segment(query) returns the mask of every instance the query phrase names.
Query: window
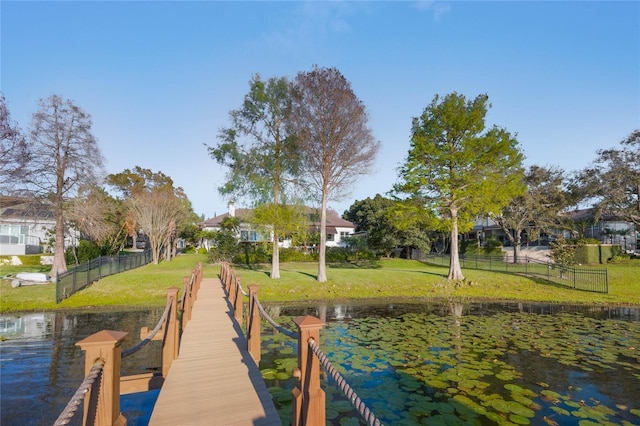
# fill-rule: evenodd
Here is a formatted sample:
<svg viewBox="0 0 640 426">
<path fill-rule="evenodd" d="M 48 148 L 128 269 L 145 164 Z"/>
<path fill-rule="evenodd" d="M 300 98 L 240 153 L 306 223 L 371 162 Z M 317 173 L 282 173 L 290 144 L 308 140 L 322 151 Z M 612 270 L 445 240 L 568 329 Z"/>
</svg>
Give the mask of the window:
<svg viewBox="0 0 640 426">
<path fill-rule="evenodd" d="M 340 234 L 341 239 L 343 239 L 349 237 L 351 234 L 349 232 L 341 231 Z"/>
<path fill-rule="evenodd" d="M 326 240 L 329 241 L 334 241 L 334 234 L 327 234 L 326 236 Z"/>
</svg>

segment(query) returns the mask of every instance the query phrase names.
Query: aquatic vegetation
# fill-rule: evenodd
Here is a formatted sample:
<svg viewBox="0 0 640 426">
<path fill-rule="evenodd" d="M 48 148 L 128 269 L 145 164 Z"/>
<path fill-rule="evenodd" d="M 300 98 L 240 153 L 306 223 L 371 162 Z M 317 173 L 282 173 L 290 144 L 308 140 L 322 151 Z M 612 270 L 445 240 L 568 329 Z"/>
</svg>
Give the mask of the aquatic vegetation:
<svg viewBox="0 0 640 426">
<path fill-rule="evenodd" d="M 378 315 L 349 318 L 329 323 L 321 333 L 321 346 L 334 365 L 385 424 L 581 424 L 640 424 L 640 321 L 588 317 L 581 313 L 538 314 L 525 311 L 470 313 L 470 309 L 450 306 L 438 312 L 413 312 L 399 313 L 397 308 L 388 316 Z M 263 344 L 263 375 L 269 386 L 277 386 L 272 394 L 283 416 L 290 416 L 290 397 L 282 399 L 285 390 L 293 387 L 290 371 L 295 367 L 296 341 L 275 334 L 273 343 Z M 323 387 L 327 393 L 327 419 L 333 424 L 344 424 L 358 417 L 335 385 L 326 382 Z M 279 353 L 272 353 L 270 347 Z"/>
</svg>

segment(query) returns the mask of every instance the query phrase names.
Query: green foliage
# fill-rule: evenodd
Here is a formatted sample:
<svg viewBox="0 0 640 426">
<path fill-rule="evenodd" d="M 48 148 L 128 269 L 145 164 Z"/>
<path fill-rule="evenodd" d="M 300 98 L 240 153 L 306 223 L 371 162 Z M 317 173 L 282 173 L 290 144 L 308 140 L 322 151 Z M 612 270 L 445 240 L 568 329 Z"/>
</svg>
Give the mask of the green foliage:
<svg viewBox="0 0 640 426">
<path fill-rule="evenodd" d="M 233 260 L 233 264 L 238 264 L 253 265 L 271 263 L 271 251 L 267 245 L 263 244 L 258 244 L 242 243 L 239 252 L 235 256 Z"/>
<path fill-rule="evenodd" d="M 65 258 L 68 265 L 76 265 L 81 264 L 93 259 L 100 257 L 103 253 L 101 247 L 94 242 L 86 240 L 81 240 L 76 248 L 70 247 L 66 249 L 65 254 Z"/>
<path fill-rule="evenodd" d="M 199 254 L 206 254 L 208 253 L 206 248 L 202 247 L 200 247 L 197 252 Z"/>
<path fill-rule="evenodd" d="M 41 255 L 20 255 L 22 256 L 18 256 L 21 262 L 22 266 L 29 267 L 37 267 L 41 265 Z"/>
<path fill-rule="evenodd" d="M 196 252 L 196 248 L 194 246 L 190 245 L 187 245 L 182 251 L 183 254 L 191 254 Z"/>
<path fill-rule="evenodd" d="M 560 236 L 554 241 L 549 244 L 550 249 L 552 257 L 555 263 L 568 266 L 574 265 L 576 264 L 575 253 L 575 246 L 568 244 L 564 237 Z"/>
<path fill-rule="evenodd" d="M 357 201 L 343 214 L 343 218 L 351 221 L 357 225 L 357 231 L 366 232 L 367 248 L 382 253 L 388 258 L 397 247 L 412 247 L 424 250 L 430 246 L 430 239 L 426 231 L 431 218 L 429 212 L 409 202 L 401 202 L 386 198 L 378 194 L 373 198 L 368 198 L 361 201 Z"/>
<path fill-rule="evenodd" d="M 395 186 L 397 192 L 421 200 L 444 220 L 457 219 L 461 233 L 471 228 L 473 218 L 494 211 L 498 211 L 515 196 L 523 192 L 522 178 L 523 174 L 521 165 L 523 158 L 516 139 L 504 129 L 495 126 L 485 128 L 485 118 L 489 105 L 487 95 L 480 95 L 470 101 L 454 92 L 441 98 L 437 95 L 419 118 L 413 118 L 411 146 L 406 162 L 400 170 L 401 182 Z"/>
<path fill-rule="evenodd" d="M 280 250 L 280 262 L 318 262 L 318 256 L 317 252 L 309 253 L 293 248 L 284 248 Z"/>
<path fill-rule="evenodd" d="M 216 233 L 214 237 L 214 245 L 208 253 L 208 259 L 210 263 L 215 263 L 223 261 L 228 262 L 232 262 L 233 260 L 239 253 L 241 248 L 238 243 L 236 235 L 233 231 L 227 230 L 223 230 Z"/>
</svg>

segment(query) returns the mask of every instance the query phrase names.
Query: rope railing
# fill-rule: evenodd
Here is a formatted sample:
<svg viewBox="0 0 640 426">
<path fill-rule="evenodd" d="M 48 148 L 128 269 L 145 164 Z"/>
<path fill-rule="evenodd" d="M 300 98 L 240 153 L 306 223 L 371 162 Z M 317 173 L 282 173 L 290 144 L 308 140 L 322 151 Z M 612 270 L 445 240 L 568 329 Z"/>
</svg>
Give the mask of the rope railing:
<svg viewBox="0 0 640 426">
<path fill-rule="evenodd" d="M 85 398 L 86 395 L 94 384 L 96 378 L 101 375 L 105 362 L 101 359 L 96 361 L 74 394 L 56 420 L 53 425 L 58 426 L 68 425 Z"/>
<path fill-rule="evenodd" d="M 263 319 L 264 319 L 278 331 L 283 334 L 291 338 L 296 339 L 298 338 L 298 334 L 285 328 L 279 324 L 274 321 L 265 310 L 256 295 L 254 298 L 257 307 Z"/>
<path fill-rule="evenodd" d="M 131 355 L 135 353 L 151 342 L 156 335 L 162 328 L 165 323 L 174 299 L 170 297 L 167 302 L 165 309 L 160 319 L 155 327 L 149 334 L 149 335 L 142 340 L 137 344 L 130 348 L 122 351 L 121 358 L 124 358 Z"/>
<path fill-rule="evenodd" d="M 54 425 L 67 425 L 84 399 L 84 424 L 91 425 L 95 424 L 105 425 L 126 424 L 126 420 L 120 411 L 120 396 L 129 393 L 143 392 L 153 389 L 167 376 L 169 368 L 178 355 L 180 338 L 180 326 L 178 318 L 178 287 L 168 287 L 167 292 L 167 301 L 163 314 L 153 330 L 149 332 L 147 327 L 143 327 L 140 331 L 142 341 L 124 352 L 120 346 L 128 333 L 119 331 L 102 330 L 76 343 L 85 353 L 85 379 L 59 416 Z M 138 351 L 152 340 L 162 340 L 162 378 L 153 373 L 147 373 L 129 376 L 121 376 L 121 360 Z M 184 277 L 185 286 L 180 300 L 183 317 L 190 317 L 190 309 L 196 297 L 202 278 L 202 265 L 200 262 L 192 272 L 191 277 Z M 101 376 L 99 386 L 94 385 L 97 376 Z M 88 360 L 100 360 L 92 366 Z M 185 308 L 189 309 L 188 315 L 185 315 Z M 85 397 L 88 392 L 90 398 Z"/>
<path fill-rule="evenodd" d="M 292 407 L 292 425 L 301 426 L 309 424 L 324 424 L 326 418 L 325 407 L 325 395 L 320 385 L 320 365 L 330 375 L 365 422 L 370 426 L 382 426 L 381 422 L 350 386 L 344 378 L 332 365 L 326 356 L 320 349 L 317 343 L 320 329 L 324 326 L 324 322 L 312 316 L 300 317 L 293 320 L 299 328 L 297 333 L 287 329 L 275 321 L 266 311 L 260 302 L 257 294 L 258 286 L 254 284 L 250 285 L 248 294 L 243 290 L 239 279 L 227 262 L 222 262 L 220 272 L 220 278 L 234 312 L 234 316 L 241 326 L 242 316 L 237 313 L 242 310 L 242 296 L 238 297 L 240 293 L 249 297 L 249 308 L 247 314 L 247 349 L 258 364 L 260 360 L 260 318 L 264 319 L 275 329 L 288 337 L 298 340 L 298 366 L 294 374 L 299 380 L 292 393 L 293 398 Z M 316 356 L 310 356 L 309 351 Z"/>
<path fill-rule="evenodd" d="M 329 374 L 336 383 L 339 388 L 345 395 L 366 423 L 371 426 L 382 426 L 381 422 L 364 402 L 351 387 L 341 374 L 335 369 L 325 354 L 323 353 L 314 339 L 309 339 L 308 342 L 309 347 L 317 357 L 325 371 Z"/>
</svg>

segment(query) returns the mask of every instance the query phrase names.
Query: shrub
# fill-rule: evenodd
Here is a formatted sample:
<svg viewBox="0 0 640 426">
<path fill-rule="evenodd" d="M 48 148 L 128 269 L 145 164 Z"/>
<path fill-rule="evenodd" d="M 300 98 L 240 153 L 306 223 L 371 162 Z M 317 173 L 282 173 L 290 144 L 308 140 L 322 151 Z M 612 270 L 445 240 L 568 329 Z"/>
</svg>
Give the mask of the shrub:
<svg viewBox="0 0 640 426">
<path fill-rule="evenodd" d="M 198 250 L 198 254 L 207 254 L 208 252 L 206 248 L 204 247 L 200 247 Z"/>
<path fill-rule="evenodd" d="M 281 262 L 303 262 L 318 261 L 318 254 L 314 252 L 315 253 L 305 253 L 300 250 L 292 248 L 283 248 L 285 249 L 280 249 L 279 258 Z"/>
<path fill-rule="evenodd" d="M 270 250 L 266 249 L 263 245 L 255 245 L 243 243 L 239 253 L 237 253 L 233 260 L 234 263 L 239 264 L 253 265 L 257 264 L 266 263 L 270 263 L 272 259 Z"/>
<path fill-rule="evenodd" d="M 327 247 L 325 254 L 325 259 L 327 263 L 337 263 L 350 261 L 353 256 L 350 253 L 347 248 L 333 247 Z"/>
<path fill-rule="evenodd" d="M 86 240 L 81 240 L 77 247 L 69 247 L 65 252 L 65 258 L 67 265 L 72 265 L 81 264 L 93 259 L 100 257 L 102 255 L 102 251 L 100 247 L 96 243 Z M 77 264 L 76 261 L 76 256 L 77 258 Z"/>
</svg>

